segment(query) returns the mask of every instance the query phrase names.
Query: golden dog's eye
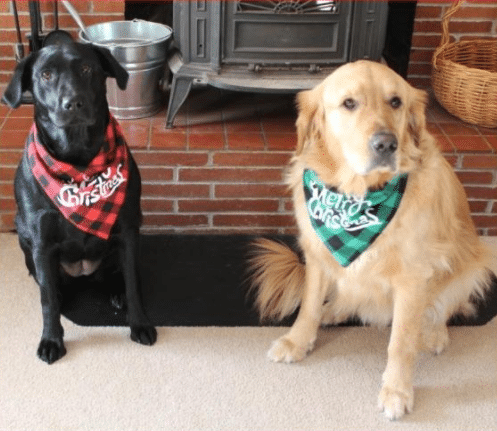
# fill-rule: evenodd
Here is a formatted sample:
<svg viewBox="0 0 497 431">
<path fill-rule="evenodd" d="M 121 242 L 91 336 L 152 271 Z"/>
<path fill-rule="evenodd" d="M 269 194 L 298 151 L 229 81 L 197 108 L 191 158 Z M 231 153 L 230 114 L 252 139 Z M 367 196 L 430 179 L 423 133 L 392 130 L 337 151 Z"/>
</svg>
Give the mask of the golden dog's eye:
<svg viewBox="0 0 497 431">
<path fill-rule="evenodd" d="M 46 70 L 47 71 L 42 71 L 41 76 L 44 81 L 49 81 L 51 79 L 52 75 L 52 73 L 51 72 Z"/>
<path fill-rule="evenodd" d="M 346 109 L 352 111 L 356 108 L 358 104 L 357 103 L 354 99 L 350 98 L 348 98 L 344 100 L 343 105 Z"/>
<path fill-rule="evenodd" d="M 392 108 L 397 109 L 402 105 L 402 102 L 400 98 L 396 96 L 395 96 L 389 102 Z"/>
</svg>

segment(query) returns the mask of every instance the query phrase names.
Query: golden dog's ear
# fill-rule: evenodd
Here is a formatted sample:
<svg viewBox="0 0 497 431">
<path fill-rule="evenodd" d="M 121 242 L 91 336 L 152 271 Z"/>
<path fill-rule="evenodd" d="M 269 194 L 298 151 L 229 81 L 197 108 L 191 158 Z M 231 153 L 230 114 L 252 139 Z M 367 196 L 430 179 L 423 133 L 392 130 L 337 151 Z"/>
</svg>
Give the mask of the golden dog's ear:
<svg viewBox="0 0 497 431">
<path fill-rule="evenodd" d="M 425 91 L 411 88 L 411 100 L 409 108 L 409 132 L 413 138 L 415 145 L 418 146 L 422 138 L 422 134 L 426 128 L 426 117 L 425 113 L 428 99 L 428 95 Z"/>
<path fill-rule="evenodd" d="M 323 122 L 321 105 L 322 97 L 322 92 L 321 85 L 318 86 L 310 90 L 300 92 L 297 96 L 298 117 L 296 122 L 297 134 L 297 146 L 296 151 L 297 155 L 302 153 L 306 144 L 319 139 L 320 132 L 322 129 L 322 122 Z"/>
</svg>

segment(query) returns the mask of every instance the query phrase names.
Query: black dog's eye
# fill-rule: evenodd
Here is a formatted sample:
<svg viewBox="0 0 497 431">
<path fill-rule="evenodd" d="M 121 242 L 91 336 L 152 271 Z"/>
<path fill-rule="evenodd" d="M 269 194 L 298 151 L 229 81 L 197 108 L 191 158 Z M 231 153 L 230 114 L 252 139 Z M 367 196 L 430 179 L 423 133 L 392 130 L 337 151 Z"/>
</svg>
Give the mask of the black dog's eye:
<svg viewBox="0 0 497 431">
<path fill-rule="evenodd" d="M 52 77 L 52 73 L 50 71 L 46 70 L 41 73 L 41 76 L 44 81 L 49 81 Z"/>
<path fill-rule="evenodd" d="M 348 98 L 344 100 L 343 105 L 347 110 L 352 111 L 356 108 L 358 104 L 355 100 L 351 98 Z"/>
<path fill-rule="evenodd" d="M 402 101 L 399 97 L 395 96 L 389 102 L 392 108 L 397 109 L 402 105 Z"/>
<path fill-rule="evenodd" d="M 91 73 L 92 71 L 92 70 L 91 66 L 90 66 L 86 64 L 84 64 L 83 66 L 82 64 L 81 70 L 82 74 L 84 74 L 86 75 Z"/>
</svg>

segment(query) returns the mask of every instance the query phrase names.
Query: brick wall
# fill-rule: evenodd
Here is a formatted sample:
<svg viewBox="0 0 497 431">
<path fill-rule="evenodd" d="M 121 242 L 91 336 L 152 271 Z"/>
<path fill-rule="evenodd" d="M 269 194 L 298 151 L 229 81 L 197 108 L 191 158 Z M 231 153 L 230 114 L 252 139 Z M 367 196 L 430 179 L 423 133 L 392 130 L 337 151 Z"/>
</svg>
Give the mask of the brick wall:
<svg viewBox="0 0 497 431">
<path fill-rule="evenodd" d="M 408 75 L 409 81 L 419 87 L 430 87 L 431 63 L 433 53 L 440 43 L 442 31 L 442 17 L 452 4 L 451 1 L 443 0 L 439 1 L 419 0 L 417 4 Z M 457 41 L 472 38 L 480 38 L 497 37 L 497 2 L 490 0 L 484 1 L 468 1 L 450 18 L 449 31 L 451 39 Z"/>
<path fill-rule="evenodd" d="M 253 112 L 266 108 L 257 96 L 242 94 L 235 103 L 242 111 L 247 110 L 247 115 L 237 115 L 237 119 L 230 121 L 226 119 L 231 108 L 236 109 L 232 100 L 223 99 L 222 109 L 214 108 L 215 102 L 202 100 L 213 95 L 209 92 L 200 92 L 189 96 L 186 108 L 176 120 L 175 129 L 165 130 L 165 117 L 154 118 L 149 130 L 150 138 L 148 146 L 141 146 L 133 152 L 140 166 L 143 180 L 143 205 L 145 229 L 151 232 L 185 232 L 236 233 L 273 232 L 288 233 L 295 232 L 295 224 L 291 208 L 291 200 L 282 181 L 283 172 L 289 161 L 296 142 L 293 108 L 293 101 L 288 97 L 280 112 L 266 113 L 260 116 Z M 206 112 L 213 119 L 224 117 L 225 121 L 195 125 L 197 119 L 202 119 Z M 189 127 L 181 126 L 186 117 L 190 123 Z M 265 100 L 268 105 L 275 102 L 268 96 Z M 142 142 L 147 139 L 137 139 Z"/>
<path fill-rule="evenodd" d="M 7 83 L 16 64 L 14 46 L 17 42 L 17 35 L 11 1 L 3 0 L 0 3 L 0 29 L 1 33 L 0 44 L 0 83 Z M 100 0 L 93 1 L 71 0 L 71 4 L 76 8 L 86 26 L 108 21 L 124 19 L 124 0 L 110 0 L 106 1 Z M 24 48 L 24 52 L 28 54 L 28 40 L 25 34 L 30 33 L 30 20 L 27 0 L 16 0 Z M 55 28 L 54 13 L 54 2 L 49 0 L 40 0 L 40 6 L 43 34 Z M 78 27 L 63 5 L 59 3 L 59 28 L 70 32 L 77 39 Z"/>
<path fill-rule="evenodd" d="M 469 199 L 474 221 L 480 231 L 489 235 L 497 235 L 497 164 L 496 145 L 492 148 L 482 144 L 480 135 L 473 134 L 474 128 L 460 129 L 459 135 L 452 137 L 451 146 L 444 146 L 446 158 L 451 162 L 459 178 L 464 185 Z M 431 84 L 432 58 L 434 51 L 440 44 L 442 32 L 442 17 L 454 2 L 447 0 L 435 1 L 419 0 L 417 5 L 408 74 L 408 80 L 417 87 L 429 89 Z M 450 18 L 449 33 L 451 41 L 458 41 L 468 39 L 497 38 L 497 1 L 468 1 Z M 479 128 L 490 142 L 494 142 L 497 129 L 486 129 Z M 435 114 L 433 120 L 443 123 L 448 118 L 443 112 L 440 119 Z M 447 130 L 437 136 L 439 140 L 446 142 Z"/>
<path fill-rule="evenodd" d="M 295 232 L 290 199 L 282 182 L 282 173 L 295 146 L 294 114 L 285 114 L 280 118 L 267 116 L 255 121 L 217 122 L 195 127 L 178 127 L 172 130 L 165 130 L 163 117 L 122 122 L 143 176 L 143 205 L 145 230 L 151 232 Z M 495 130 L 481 130 L 463 126 L 454 131 L 443 112 L 434 111 L 430 117 L 432 130 L 441 143 L 446 157 L 453 165 L 468 194 L 473 217 L 481 233 L 497 236 L 497 142 Z M 441 16 L 451 3 L 422 1 L 418 3 L 408 79 L 416 86 L 430 87 L 431 57 L 440 40 Z M 14 171 L 20 156 L 24 138 L 23 134 L 12 132 L 0 134 L 0 230 L 12 230 L 15 208 L 12 183 Z M 497 36 L 497 2 L 470 1 L 453 19 L 453 38 Z M 7 82 L 15 63 L 12 52 L 15 35 L 9 2 L 0 2 L 0 29 L 6 36 L 0 42 L 0 83 Z M 124 8 L 123 1 L 73 2 L 87 24 L 122 19 Z M 41 2 L 45 29 L 53 27 L 52 2 Z M 62 5 L 60 9 L 60 28 L 77 30 Z M 26 2 L 18 1 L 23 27 L 29 26 Z M 193 97 L 188 99 L 190 107 L 197 105 Z M 0 122 L 5 117 L 0 106 Z"/>
</svg>

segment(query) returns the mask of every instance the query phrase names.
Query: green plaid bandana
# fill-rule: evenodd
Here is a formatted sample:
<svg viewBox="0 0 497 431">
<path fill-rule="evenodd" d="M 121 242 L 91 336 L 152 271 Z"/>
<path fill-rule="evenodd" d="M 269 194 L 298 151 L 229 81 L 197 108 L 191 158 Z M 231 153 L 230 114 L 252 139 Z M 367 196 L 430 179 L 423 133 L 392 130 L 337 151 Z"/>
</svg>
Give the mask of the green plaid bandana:
<svg viewBox="0 0 497 431">
<path fill-rule="evenodd" d="M 319 178 L 313 170 L 305 169 L 303 177 L 303 183 L 307 209 L 312 224 L 317 234 L 340 264 L 345 267 L 351 263 L 374 242 L 396 213 L 405 190 L 408 178 L 407 174 L 396 176 L 380 190 L 370 191 L 363 197 L 341 194 L 336 189 L 327 187 Z"/>
</svg>

